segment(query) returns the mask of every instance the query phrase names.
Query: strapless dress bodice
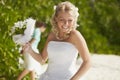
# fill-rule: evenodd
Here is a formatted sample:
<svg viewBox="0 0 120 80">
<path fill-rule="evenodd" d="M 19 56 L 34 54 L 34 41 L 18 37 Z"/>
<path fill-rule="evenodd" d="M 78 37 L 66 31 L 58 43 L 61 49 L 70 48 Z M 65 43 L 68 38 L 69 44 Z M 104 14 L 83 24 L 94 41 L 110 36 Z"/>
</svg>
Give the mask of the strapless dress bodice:
<svg viewBox="0 0 120 80">
<path fill-rule="evenodd" d="M 75 46 L 71 43 L 67 42 L 51 41 L 48 43 L 47 49 L 48 57 L 48 66 L 46 72 L 42 74 L 40 80 L 68 80 L 75 74 L 76 70 L 76 60 L 78 55 L 78 51 Z"/>
</svg>

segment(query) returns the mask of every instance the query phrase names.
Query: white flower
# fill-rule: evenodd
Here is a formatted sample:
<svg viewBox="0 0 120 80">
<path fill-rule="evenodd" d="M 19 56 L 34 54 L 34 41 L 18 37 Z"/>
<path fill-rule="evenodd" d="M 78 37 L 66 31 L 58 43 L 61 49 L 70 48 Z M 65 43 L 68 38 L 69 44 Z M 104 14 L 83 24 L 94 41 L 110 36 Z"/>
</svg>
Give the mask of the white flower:
<svg viewBox="0 0 120 80">
<path fill-rule="evenodd" d="M 52 8 L 55 10 L 56 10 L 57 6 L 56 5 Z"/>
<path fill-rule="evenodd" d="M 24 24 L 23 23 L 22 21 L 18 21 L 18 22 L 14 24 L 15 27 L 22 28 Z"/>
</svg>

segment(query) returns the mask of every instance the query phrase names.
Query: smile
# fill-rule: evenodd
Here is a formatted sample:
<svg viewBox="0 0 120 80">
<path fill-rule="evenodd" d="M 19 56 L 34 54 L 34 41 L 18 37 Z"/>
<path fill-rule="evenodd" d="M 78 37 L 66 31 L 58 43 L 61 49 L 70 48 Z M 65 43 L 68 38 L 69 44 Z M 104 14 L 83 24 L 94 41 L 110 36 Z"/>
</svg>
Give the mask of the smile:
<svg viewBox="0 0 120 80">
<path fill-rule="evenodd" d="M 69 27 L 65 26 L 63 26 L 63 29 L 69 29 Z"/>
</svg>

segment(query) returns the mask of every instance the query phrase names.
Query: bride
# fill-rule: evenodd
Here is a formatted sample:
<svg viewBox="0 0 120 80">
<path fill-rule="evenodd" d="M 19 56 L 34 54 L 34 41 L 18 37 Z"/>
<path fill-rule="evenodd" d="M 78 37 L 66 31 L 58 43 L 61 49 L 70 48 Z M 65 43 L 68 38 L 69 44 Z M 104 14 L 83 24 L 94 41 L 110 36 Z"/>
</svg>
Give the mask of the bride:
<svg viewBox="0 0 120 80">
<path fill-rule="evenodd" d="M 83 75 L 85 74 L 90 67 L 91 63 L 90 54 L 87 46 L 85 40 L 79 31 L 76 30 L 77 24 L 77 19 L 79 15 L 78 12 L 78 8 L 77 8 L 71 3 L 67 1 L 66 2 L 62 2 L 57 5 L 51 21 L 52 25 L 52 30 L 50 34 L 49 34 L 45 44 L 45 46 L 41 54 L 35 54 L 35 53 L 30 46 L 30 44 L 29 43 L 24 46 L 24 52 L 28 52 L 29 53 L 37 60 L 42 64 L 44 64 L 47 60 L 48 58 L 48 66 L 46 71 L 41 75 L 39 80 L 82 80 Z M 76 61 L 78 54 L 78 52 L 81 57 L 83 61 L 78 70 L 76 70 L 75 65 L 76 65 Z"/>
</svg>

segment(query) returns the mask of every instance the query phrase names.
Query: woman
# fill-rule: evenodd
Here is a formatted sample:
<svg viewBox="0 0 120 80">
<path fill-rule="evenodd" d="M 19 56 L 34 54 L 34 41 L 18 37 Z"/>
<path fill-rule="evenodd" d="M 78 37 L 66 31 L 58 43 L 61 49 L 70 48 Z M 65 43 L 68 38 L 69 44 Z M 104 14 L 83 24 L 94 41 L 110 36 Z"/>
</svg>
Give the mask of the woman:
<svg viewBox="0 0 120 80">
<path fill-rule="evenodd" d="M 36 75 L 40 75 L 41 71 L 41 67 L 40 63 L 33 58 L 30 54 L 26 53 L 22 54 L 24 55 L 24 62 L 25 68 L 22 72 L 18 77 L 17 80 L 21 80 L 23 77 L 29 73 L 30 73 L 31 80 L 35 80 Z M 45 23 L 37 21 L 35 23 L 35 27 L 32 38 L 29 42 L 31 47 L 32 47 L 32 48 L 37 54 L 39 52 L 37 48 L 39 41 L 40 43 L 41 32 L 44 32 L 46 28 Z M 29 35 L 28 33 L 27 35 Z"/>
<path fill-rule="evenodd" d="M 77 24 L 77 19 L 79 15 L 78 12 L 78 8 L 77 8 L 71 3 L 67 1 L 65 2 L 61 2 L 63 3 L 58 4 L 53 15 L 51 23 L 52 23 L 52 31 L 48 36 L 45 46 L 41 54 L 35 54 L 35 53 L 31 48 L 29 45 L 29 43 L 24 46 L 24 50 L 25 52 L 29 52 L 36 60 L 40 61 L 41 64 L 45 63 L 47 60 L 48 58 L 48 67 L 46 71 L 41 75 L 39 80 L 81 80 L 83 75 L 85 74 L 90 67 L 91 63 L 91 61 L 89 51 L 85 41 L 83 37 L 80 32 L 76 30 Z M 76 65 L 76 61 L 78 54 L 78 52 L 81 57 L 83 61 L 83 62 L 78 70 L 77 71 L 75 67 Z"/>
</svg>

